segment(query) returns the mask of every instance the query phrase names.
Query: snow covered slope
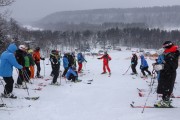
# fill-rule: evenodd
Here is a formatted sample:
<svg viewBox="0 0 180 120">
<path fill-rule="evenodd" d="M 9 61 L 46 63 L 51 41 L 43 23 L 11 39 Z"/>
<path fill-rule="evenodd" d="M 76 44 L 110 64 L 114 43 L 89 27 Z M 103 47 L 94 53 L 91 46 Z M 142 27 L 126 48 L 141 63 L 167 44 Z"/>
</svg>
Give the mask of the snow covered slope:
<svg viewBox="0 0 180 120">
<path fill-rule="evenodd" d="M 139 75 L 133 77 L 130 75 L 131 69 L 125 75 L 121 75 L 129 68 L 130 62 L 131 52 L 125 50 L 123 51 L 112 51 L 108 54 L 113 58 L 110 62 L 110 66 L 112 73 L 111 78 L 106 74 L 101 76 L 102 68 L 102 60 L 98 60 L 97 57 L 86 56 L 87 63 L 83 67 L 84 73 L 78 78 L 84 81 L 77 83 L 72 83 L 67 81 L 63 78 L 61 78 L 61 86 L 52 86 L 48 84 L 52 81 L 50 80 L 45 81 L 45 79 L 51 79 L 50 74 L 51 70 L 51 66 L 46 64 L 48 63 L 48 59 L 43 63 L 41 60 L 41 75 L 44 75 L 44 67 L 45 69 L 45 78 L 43 79 L 36 79 L 32 80 L 33 84 L 27 84 L 29 88 L 29 92 L 30 96 L 40 96 L 39 100 L 34 101 L 30 101 L 23 99 L 3 99 L 4 103 L 6 103 L 8 107 L 14 107 L 12 108 L 0 108 L 0 119 L 3 120 L 153 120 L 151 119 L 160 120 L 179 120 L 179 114 L 180 108 L 164 109 L 166 108 L 158 109 L 148 109 L 147 107 L 142 115 L 142 109 L 131 108 L 129 104 L 133 101 L 138 105 L 144 105 L 148 95 L 150 87 L 148 85 L 151 80 L 150 77 L 145 80 L 140 77 L 140 71 L 139 67 L 140 63 L 140 59 L 137 68 Z M 155 90 L 157 83 L 155 83 L 151 94 L 147 102 L 147 105 L 153 105 L 157 100 L 157 96 Z M 177 73 L 177 77 L 174 91 L 174 95 L 180 95 L 180 84 L 179 86 L 180 75 Z M 19 97 L 28 96 L 27 90 L 18 89 L 14 88 L 14 93 Z M 145 94 L 145 97 L 139 97 L 138 94 L 137 88 L 147 90 L 142 94 Z M 180 99 L 176 98 L 173 98 L 173 105 L 180 107 Z M 147 60 L 150 66 L 150 70 L 152 70 L 151 64 L 154 62 L 147 58 Z M 15 83 L 17 78 L 17 73 L 14 69 L 14 77 Z M 87 85 L 89 79 L 93 79 L 92 83 Z M 0 91 L 3 92 L 3 87 L 4 86 L 0 85 Z M 39 87 L 43 89 L 40 91 L 32 89 L 39 88 Z M 41 82 L 44 86 L 38 86 Z M 60 70 L 63 70 L 62 65 Z M 178 69 L 178 73 L 180 72 L 180 69 Z M 60 78 L 57 79 L 60 81 Z"/>
</svg>

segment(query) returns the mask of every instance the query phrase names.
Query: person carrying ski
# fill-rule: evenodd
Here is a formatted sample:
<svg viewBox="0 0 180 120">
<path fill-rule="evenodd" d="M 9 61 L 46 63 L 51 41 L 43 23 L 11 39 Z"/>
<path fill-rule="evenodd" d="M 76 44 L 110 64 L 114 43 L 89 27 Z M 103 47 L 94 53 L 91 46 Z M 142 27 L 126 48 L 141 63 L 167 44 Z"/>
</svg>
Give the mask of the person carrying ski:
<svg viewBox="0 0 180 120">
<path fill-rule="evenodd" d="M 19 64 L 18 63 L 15 57 L 15 54 L 14 56 L 16 49 L 17 51 L 17 46 L 14 44 L 10 44 L 7 49 L 7 50 L 2 53 L 0 59 L 1 60 L 0 65 L 0 76 L 2 76 L 6 84 L 4 88 L 4 92 L 3 96 L 7 98 L 16 98 L 18 97 L 12 94 L 13 90 L 13 85 L 14 81 L 12 75 L 13 70 L 13 66 L 20 70 L 22 70 L 23 66 Z"/>
<path fill-rule="evenodd" d="M 37 67 L 37 71 L 36 76 L 38 78 L 42 78 L 42 76 L 40 76 L 41 67 L 40 66 L 40 60 L 45 60 L 45 58 L 42 58 L 40 54 L 40 47 L 36 47 L 33 53 L 33 58 Z"/>
<path fill-rule="evenodd" d="M 141 63 L 140 68 L 143 75 L 142 78 L 146 78 L 147 76 L 145 73 L 145 71 L 148 72 L 149 75 L 151 75 L 151 73 L 148 69 L 149 67 L 147 62 L 143 55 L 140 56 L 141 60 Z"/>
<path fill-rule="evenodd" d="M 82 71 L 83 64 L 81 63 L 86 62 L 87 62 L 81 52 L 77 54 L 78 68 L 78 73 L 81 73 Z"/>
<path fill-rule="evenodd" d="M 96 59 L 103 59 L 103 72 L 100 74 L 105 74 L 106 72 L 106 67 L 109 73 L 109 75 L 111 75 L 111 71 L 109 67 L 109 62 L 111 59 L 111 58 L 107 53 L 107 51 L 105 51 L 103 56 L 99 58 Z"/>
<path fill-rule="evenodd" d="M 173 91 L 175 81 L 176 77 L 176 70 L 178 67 L 178 62 L 180 54 L 179 49 L 178 51 L 178 46 L 174 45 L 171 41 L 166 41 L 163 43 L 164 53 L 164 59 L 162 63 L 154 66 L 154 68 L 156 71 L 160 71 L 159 81 L 158 82 L 157 93 L 163 95 L 161 100 L 156 104 L 155 105 L 155 106 L 160 107 L 172 107 L 170 97 Z"/>
<path fill-rule="evenodd" d="M 72 82 L 77 82 L 78 80 L 78 75 L 76 69 L 76 67 L 74 66 L 71 67 L 70 66 L 65 76 L 68 80 L 72 80 Z"/>
<path fill-rule="evenodd" d="M 51 54 L 50 55 L 50 60 L 52 67 L 53 81 L 52 79 L 51 85 L 58 85 L 59 83 L 58 84 L 57 79 L 59 75 L 60 65 L 60 60 L 59 62 L 60 58 L 59 54 L 57 50 L 53 50 Z"/>
<path fill-rule="evenodd" d="M 138 58 L 135 52 L 132 52 L 133 57 L 131 59 L 131 65 L 132 71 L 131 75 L 137 74 L 136 67 L 138 63 Z"/>
<path fill-rule="evenodd" d="M 64 53 L 63 59 L 63 63 L 64 71 L 62 75 L 63 78 L 65 76 L 67 72 L 69 67 L 68 54 L 66 53 Z"/>
</svg>

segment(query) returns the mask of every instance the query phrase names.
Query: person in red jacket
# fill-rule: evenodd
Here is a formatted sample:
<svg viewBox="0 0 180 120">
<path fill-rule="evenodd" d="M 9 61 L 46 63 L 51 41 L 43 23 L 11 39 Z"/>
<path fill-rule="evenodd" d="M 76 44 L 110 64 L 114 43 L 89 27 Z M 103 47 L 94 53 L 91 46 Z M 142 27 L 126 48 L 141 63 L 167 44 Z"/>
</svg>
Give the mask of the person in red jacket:
<svg viewBox="0 0 180 120">
<path fill-rule="evenodd" d="M 42 76 L 40 76 L 41 67 L 40 66 L 40 60 L 45 60 L 45 58 L 42 58 L 40 55 L 40 47 L 36 47 L 33 53 L 33 58 L 35 63 L 37 67 L 37 71 L 36 76 L 38 78 L 42 78 Z"/>
<path fill-rule="evenodd" d="M 110 76 L 111 72 L 111 71 L 109 67 L 109 62 L 111 59 L 111 58 L 107 53 L 107 51 L 105 51 L 103 56 L 99 58 L 96 59 L 103 59 L 103 72 L 100 74 L 104 74 L 108 72 L 106 72 L 106 67 L 109 73 Z"/>
</svg>

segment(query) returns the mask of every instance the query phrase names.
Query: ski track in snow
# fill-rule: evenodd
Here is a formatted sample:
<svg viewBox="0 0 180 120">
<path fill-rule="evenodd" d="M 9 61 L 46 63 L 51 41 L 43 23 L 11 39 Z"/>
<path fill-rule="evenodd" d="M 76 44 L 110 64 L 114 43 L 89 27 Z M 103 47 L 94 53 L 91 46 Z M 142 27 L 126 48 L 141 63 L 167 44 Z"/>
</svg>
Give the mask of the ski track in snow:
<svg viewBox="0 0 180 120">
<path fill-rule="evenodd" d="M 130 107 L 130 103 L 134 101 L 136 105 L 144 105 L 145 101 L 147 97 L 139 97 L 138 94 L 137 88 L 144 89 L 148 92 L 145 93 L 148 94 L 149 88 L 148 83 L 145 81 L 149 81 L 152 79 L 143 80 L 140 76 L 140 60 L 138 61 L 137 70 L 139 75 L 132 78 L 131 74 L 131 68 L 125 75 L 121 75 L 127 70 L 130 64 L 130 59 L 125 59 L 131 56 L 131 51 L 122 50 L 124 51 L 112 51 L 108 54 L 113 58 L 110 62 L 110 67 L 112 74 L 110 78 L 108 75 L 109 74 L 101 75 L 103 62 L 102 60 L 98 60 L 97 57 L 86 56 L 87 62 L 83 67 L 85 75 L 78 77 L 84 81 L 77 83 L 66 82 L 64 78 L 61 78 L 61 86 L 53 86 L 48 84 L 52 81 L 50 80 L 46 81 L 42 79 L 36 79 L 32 80 L 33 84 L 27 84 L 30 96 L 40 96 L 39 100 L 32 101 L 21 99 L 11 100 L 13 99 L 3 99 L 4 103 L 9 107 L 15 107 L 11 109 L 5 108 L 0 108 L 0 119 L 3 120 L 150 120 L 154 119 L 159 120 L 168 120 L 170 119 L 175 120 L 179 120 L 179 109 L 145 109 L 144 114 L 141 113 L 142 109 L 134 109 Z M 157 84 L 154 84 L 153 88 L 153 92 L 150 96 L 147 102 L 147 105 L 153 105 L 157 100 L 156 93 L 154 93 L 154 88 L 155 90 Z M 180 75 L 178 74 L 180 70 L 178 67 L 176 82 L 174 92 L 175 95 L 180 95 L 180 90 L 179 85 Z M 28 96 L 27 90 L 19 89 L 14 88 L 14 93 L 19 97 L 23 97 Z M 51 66 L 46 64 L 48 63 L 48 59 L 45 60 L 45 78 L 53 79 L 49 77 L 51 70 Z M 173 104 L 180 107 L 179 99 L 173 99 Z M 41 75 L 44 75 L 44 68 L 42 60 L 41 63 Z M 149 69 L 152 70 L 152 66 L 150 65 L 154 62 L 147 58 L 148 63 L 150 67 Z M 17 77 L 17 73 L 14 69 L 14 79 L 16 83 Z M 40 91 L 34 90 L 32 89 L 40 87 L 43 89 Z M 87 85 L 89 79 L 93 79 L 92 83 Z M 3 87 L 4 86 L 0 85 L 0 91 L 3 92 Z M 38 86 L 39 83 L 42 83 L 47 86 Z M 62 65 L 60 70 L 64 71 L 63 70 Z M 59 83 L 60 78 L 58 78 Z M 32 105 L 29 107 L 27 106 Z"/>
</svg>

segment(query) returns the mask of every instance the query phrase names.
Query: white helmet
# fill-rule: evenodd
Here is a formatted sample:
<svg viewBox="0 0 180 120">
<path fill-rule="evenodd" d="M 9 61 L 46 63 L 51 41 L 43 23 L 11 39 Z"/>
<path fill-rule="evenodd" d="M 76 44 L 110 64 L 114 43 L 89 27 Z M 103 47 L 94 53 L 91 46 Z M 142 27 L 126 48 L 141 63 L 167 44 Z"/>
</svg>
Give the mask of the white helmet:
<svg viewBox="0 0 180 120">
<path fill-rule="evenodd" d="M 28 48 L 24 45 L 20 45 L 19 48 L 19 49 L 24 51 L 25 50 Z"/>
<path fill-rule="evenodd" d="M 159 55 L 163 54 L 164 50 L 165 49 L 161 48 L 160 49 L 156 51 L 158 55 Z"/>
</svg>

